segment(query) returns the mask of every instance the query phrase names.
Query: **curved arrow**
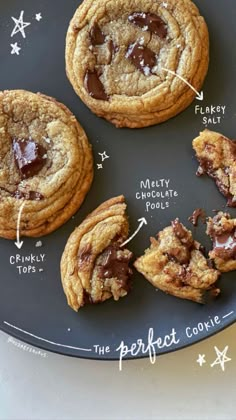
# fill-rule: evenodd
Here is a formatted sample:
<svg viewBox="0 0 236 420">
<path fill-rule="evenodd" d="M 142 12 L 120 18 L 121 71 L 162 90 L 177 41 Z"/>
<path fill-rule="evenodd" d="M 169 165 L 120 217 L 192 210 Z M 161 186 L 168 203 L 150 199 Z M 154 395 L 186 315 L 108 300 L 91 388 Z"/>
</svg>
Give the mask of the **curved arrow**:
<svg viewBox="0 0 236 420">
<path fill-rule="evenodd" d="M 134 233 L 133 233 L 131 237 L 126 240 L 121 246 L 122 247 L 124 246 L 132 240 L 138 233 L 144 224 L 147 225 L 147 221 L 144 217 L 139 219 L 138 218 L 138 222 L 140 222 L 139 226 L 138 227 Z"/>
<path fill-rule="evenodd" d="M 22 249 L 21 248 L 23 244 L 23 241 L 20 241 L 20 227 L 21 217 L 23 210 L 24 207 L 26 203 L 24 200 L 23 203 L 21 205 L 18 216 L 17 223 L 17 230 L 16 234 L 17 240 L 15 243 L 15 245 L 16 245 L 18 249 Z"/>
<path fill-rule="evenodd" d="M 197 96 L 196 95 L 196 99 L 201 101 L 205 98 L 204 97 L 203 91 L 199 92 L 185 79 L 184 78 L 173 71 L 166 68 L 162 67 L 162 71 L 163 70 L 177 77 L 186 84 L 195 92 Z"/>
</svg>

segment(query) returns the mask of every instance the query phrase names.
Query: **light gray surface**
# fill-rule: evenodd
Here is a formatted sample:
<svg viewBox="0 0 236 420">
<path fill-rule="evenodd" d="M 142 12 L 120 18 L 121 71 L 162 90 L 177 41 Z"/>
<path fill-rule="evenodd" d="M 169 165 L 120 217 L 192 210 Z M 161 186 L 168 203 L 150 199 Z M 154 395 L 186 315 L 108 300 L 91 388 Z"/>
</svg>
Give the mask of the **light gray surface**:
<svg viewBox="0 0 236 420">
<path fill-rule="evenodd" d="M 157 358 L 155 365 L 151 365 L 149 359 L 124 362 L 122 373 L 118 369 L 118 362 L 99 362 L 69 358 L 48 353 L 44 357 L 44 351 L 39 355 L 34 354 L 31 347 L 20 348 L 20 341 L 10 339 L 7 335 L 0 333 L 0 420 L 18 419 L 38 419 L 42 420 L 61 419 L 127 419 L 200 420 L 227 420 L 236 420 L 236 404 L 235 400 L 236 390 L 236 324 L 223 332 L 205 341 L 186 349 Z M 218 347 L 220 351 L 229 346 L 227 356 L 233 360 L 226 363 L 224 373 L 219 365 L 210 366 L 216 358 L 214 346 Z M 201 367 L 195 362 L 199 354 L 205 354 L 207 363 Z"/>
</svg>

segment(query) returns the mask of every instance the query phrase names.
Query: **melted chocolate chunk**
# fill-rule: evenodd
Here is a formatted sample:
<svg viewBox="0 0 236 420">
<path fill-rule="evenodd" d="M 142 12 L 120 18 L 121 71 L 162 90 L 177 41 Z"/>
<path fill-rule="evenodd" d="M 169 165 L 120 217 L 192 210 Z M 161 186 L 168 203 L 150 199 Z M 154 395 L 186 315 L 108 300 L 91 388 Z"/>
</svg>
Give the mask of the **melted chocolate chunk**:
<svg viewBox="0 0 236 420">
<path fill-rule="evenodd" d="M 174 233 L 179 240 L 188 248 L 192 248 L 194 245 L 193 240 L 189 237 L 188 233 L 183 226 L 179 221 L 179 219 L 178 218 L 171 222 Z"/>
<path fill-rule="evenodd" d="M 78 256 L 78 264 L 80 269 L 82 269 L 82 267 L 88 263 L 91 257 L 91 253 L 92 249 L 90 244 L 87 244 L 86 246 L 79 251 Z"/>
<path fill-rule="evenodd" d="M 188 266 L 186 264 L 182 264 L 184 265 L 181 265 L 180 269 L 177 275 L 178 278 L 182 280 L 183 280 L 190 276 L 191 274 L 188 270 Z"/>
<path fill-rule="evenodd" d="M 236 257 L 236 238 L 235 233 L 236 235 L 235 229 L 230 232 L 227 232 L 221 235 L 215 235 L 213 239 L 213 241 L 214 251 L 216 255 L 224 260 L 235 259 Z"/>
<path fill-rule="evenodd" d="M 128 16 L 129 23 L 130 22 L 140 27 L 144 31 L 149 31 L 160 37 L 161 39 L 165 39 L 167 35 L 167 28 L 165 22 L 158 16 L 154 14 L 150 13 L 138 12 L 136 12 Z"/>
<path fill-rule="evenodd" d="M 92 299 L 90 294 L 85 290 L 83 290 L 83 305 L 86 304 L 92 304 L 94 303 Z"/>
<path fill-rule="evenodd" d="M 230 196 L 228 195 L 227 199 L 228 197 L 227 206 L 230 207 L 236 207 L 236 197 L 231 195 Z"/>
<path fill-rule="evenodd" d="M 121 257 L 118 256 L 119 247 L 115 246 L 116 245 L 111 245 L 105 250 L 103 255 L 104 259 L 103 263 L 98 268 L 99 276 L 102 278 L 116 278 L 125 286 L 129 278 L 132 273 L 131 269 L 129 267 L 129 262 L 130 258 L 127 258 L 123 256 Z"/>
<path fill-rule="evenodd" d="M 46 149 L 41 145 L 30 139 L 29 140 L 23 139 L 13 139 L 13 150 L 16 164 L 20 172 L 22 178 L 26 179 L 38 174 L 43 167 L 46 161 L 47 153 Z"/>
<path fill-rule="evenodd" d="M 200 176 L 206 173 L 207 174 L 214 180 L 220 192 L 228 199 L 227 204 L 228 207 L 236 207 L 236 197 L 233 196 L 229 191 L 229 187 L 223 183 L 221 179 L 217 176 L 215 171 L 213 169 L 213 165 L 212 161 L 204 158 L 200 159 L 199 158 L 200 164 L 200 165 L 196 174 L 198 176 Z M 230 170 L 230 168 L 226 167 L 222 168 L 227 176 L 229 176 Z"/>
<path fill-rule="evenodd" d="M 221 193 L 228 199 L 227 204 L 228 207 L 236 207 L 236 198 L 229 192 L 229 188 L 227 185 L 223 184 L 221 179 L 220 179 L 213 173 L 214 174 L 209 174 L 215 181 L 218 188 Z"/>
<path fill-rule="evenodd" d="M 165 253 L 165 254 L 170 262 L 179 263 L 179 262 L 176 256 L 172 255 L 169 253 Z"/>
<path fill-rule="evenodd" d="M 153 68 L 156 64 L 156 54 L 146 46 L 142 45 L 138 42 L 135 43 L 130 45 L 129 46 L 126 55 L 126 57 L 130 59 L 137 69 L 141 71 L 144 75 L 149 76 L 151 73 Z"/>
<path fill-rule="evenodd" d="M 206 248 L 202 245 L 200 243 L 198 248 L 195 249 L 197 249 L 202 253 L 205 258 L 207 258 L 207 255 Z"/>
<path fill-rule="evenodd" d="M 174 219 L 176 220 L 172 221 L 172 226 L 175 234 L 180 240 L 185 238 L 186 236 L 186 232 L 183 226 L 179 221 L 179 219 Z"/>
<path fill-rule="evenodd" d="M 34 191 L 24 192 L 17 190 L 12 195 L 14 198 L 19 199 L 23 199 L 33 201 L 40 201 L 44 199 L 44 197 L 41 193 Z"/>
<path fill-rule="evenodd" d="M 98 45 L 102 45 L 105 41 L 105 36 L 100 28 L 96 22 L 91 29 L 89 33 L 91 43 L 93 46 Z"/>
<path fill-rule="evenodd" d="M 198 224 L 198 220 L 200 217 L 204 224 L 206 221 L 206 216 L 204 210 L 200 208 L 196 209 L 195 209 L 193 213 L 188 219 L 193 225 L 194 226 L 196 227 Z"/>
<path fill-rule="evenodd" d="M 86 89 L 91 97 L 95 98 L 93 99 L 103 100 L 107 101 L 109 98 L 105 91 L 104 87 L 101 81 L 100 80 L 96 70 L 93 71 L 87 70 L 86 75 L 85 73 L 84 84 Z"/>
<path fill-rule="evenodd" d="M 200 164 L 200 165 L 197 172 L 197 175 L 200 176 L 206 173 L 211 176 L 213 172 L 213 163 L 212 161 L 205 158 L 201 158 L 200 160 L 199 158 Z"/>
<path fill-rule="evenodd" d="M 213 259 L 207 259 L 207 264 L 210 269 L 215 269 L 215 264 Z"/>
</svg>

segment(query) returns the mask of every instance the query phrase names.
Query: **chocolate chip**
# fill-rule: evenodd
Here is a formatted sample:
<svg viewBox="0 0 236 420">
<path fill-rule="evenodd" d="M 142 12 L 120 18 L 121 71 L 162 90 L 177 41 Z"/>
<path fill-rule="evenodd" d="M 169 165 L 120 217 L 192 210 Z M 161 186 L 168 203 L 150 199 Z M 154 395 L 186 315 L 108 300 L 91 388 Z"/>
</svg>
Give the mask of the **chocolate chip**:
<svg viewBox="0 0 236 420">
<path fill-rule="evenodd" d="M 89 33 L 90 38 L 92 46 L 98 45 L 102 45 L 105 41 L 105 36 L 100 28 L 96 22 L 91 29 Z"/>
<path fill-rule="evenodd" d="M 43 167 L 46 161 L 47 153 L 46 149 L 41 145 L 30 139 L 29 140 L 23 139 L 13 139 L 13 150 L 16 164 L 20 172 L 22 178 L 26 179 L 38 174 Z"/>
<path fill-rule="evenodd" d="M 128 20 L 135 25 L 140 27 L 144 31 L 149 31 L 160 37 L 161 39 L 165 39 L 167 35 L 167 28 L 165 22 L 158 16 L 154 14 L 150 13 L 138 12 L 134 12 L 133 14 L 129 15 Z"/>
<path fill-rule="evenodd" d="M 156 54 L 146 46 L 142 45 L 138 42 L 129 45 L 126 55 L 126 57 L 130 59 L 137 69 L 139 69 L 144 75 L 149 76 L 151 73 L 153 68 L 156 64 Z"/>
<path fill-rule="evenodd" d="M 120 258 L 117 254 L 119 250 L 119 247 L 115 245 L 110 245 L 104 252 L 103 257 L 103 261 L 98 267 L 98 273 L 101 278 L 116 278 L 125 285 L 129 278 L 132 273 L 131 269 L 129 267 L 129 261 L 132 255 L 131 254 L 129 258 L 120 256 Z"/>
<path fill-rule="evenodd" d="M 93 99 L 103 100 L 107 101 L 109 98 L 105 91 L 104 87 L 101 81 L 100 80 L 96 70 L 93 71 L 87 70 L 86 75 L 85 73 L 84 84 L 86 89 L 91 97 L 95 98 Z"/>
</svg>

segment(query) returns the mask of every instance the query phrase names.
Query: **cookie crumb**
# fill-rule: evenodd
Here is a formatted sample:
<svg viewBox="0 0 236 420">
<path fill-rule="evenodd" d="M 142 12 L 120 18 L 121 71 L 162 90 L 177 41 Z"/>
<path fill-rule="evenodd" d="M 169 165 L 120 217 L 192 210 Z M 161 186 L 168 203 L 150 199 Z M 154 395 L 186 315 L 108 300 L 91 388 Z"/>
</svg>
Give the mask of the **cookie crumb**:
<svg viewBox="0 0 236 420">
<path fill-rule="evenodd" d="M 35 245 L 35 247 L 42 247 L 43 243 L 42 245 L 42 241 L 37 241 Z"/>
</svg>

